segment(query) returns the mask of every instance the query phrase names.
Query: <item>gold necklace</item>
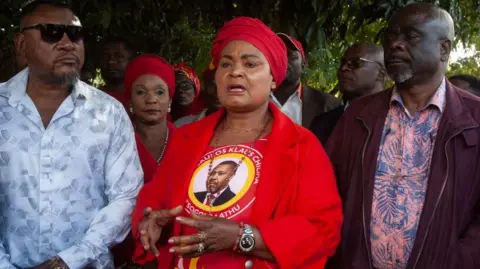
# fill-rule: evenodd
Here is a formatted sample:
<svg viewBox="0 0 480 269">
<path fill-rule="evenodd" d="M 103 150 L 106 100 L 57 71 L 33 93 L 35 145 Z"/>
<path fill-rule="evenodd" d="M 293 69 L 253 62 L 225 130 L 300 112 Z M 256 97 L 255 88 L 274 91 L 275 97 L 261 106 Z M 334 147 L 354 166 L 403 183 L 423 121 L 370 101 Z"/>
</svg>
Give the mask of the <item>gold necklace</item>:
<svg viewBox="0 0 480 269">
<path fill-rule="evenodd" d="M 265 132 L 272 118 L 269 116 L 266 122 L 261 129 L 261 130 L 255 139 L 251 142 L 249 146 L 249 150 L 251 150 L 254 146 L 256 142 L 260 139 Z M 212 213 L 213 203 L 215 198 L 211 199 L 207 189 L 207 193 L 206 197 L 209 205 L 209 214 L 211 217 Z M 213 145 L 213 151 L 214 151 L 218 144 L 219 139 L 222 133 L 224 132 L 225 128 L 225 123 L 223 123 L 222 128 L 219 135 L 216 136 Z M 207 174 L 207 179 L 206 179 L 208 182 L 208 178 L 212 172 L 213 164 L 213 162 L 215 158 L 215 157 L 212 153 L 212 157 L 209 161 L 208 171 Z M 234 170 L 234 174 L 235 174 L 237 170 L 243 162 L 245 160 L 246 156 L 244 153 L 242 157 L 240 160 L 237 164 L 235 169 Z"/>
</svg>

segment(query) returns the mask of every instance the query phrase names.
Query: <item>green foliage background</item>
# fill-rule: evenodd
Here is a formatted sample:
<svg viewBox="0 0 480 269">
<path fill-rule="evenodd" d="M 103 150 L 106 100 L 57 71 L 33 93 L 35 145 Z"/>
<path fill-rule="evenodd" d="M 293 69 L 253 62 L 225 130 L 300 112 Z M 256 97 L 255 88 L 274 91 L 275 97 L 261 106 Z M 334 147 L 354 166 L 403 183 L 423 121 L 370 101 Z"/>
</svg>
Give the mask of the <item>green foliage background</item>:
<svg viewBox="0 0 480 269">
<path fill-rule="evenodd" d="M 356 42 L 379 42 L 387 22 L 395 10 L 415 1 L 407 0 L 266 0 L 261 1 L 249 0 L 77 0 L 73 2 L 75 12 L 81 19 L 89 34 L 86 39 L 87 55 L 86 69 L 95 70 L 96 48 L 103 37 L 110 35 L 122 36 L 137 46 L 138 52 L 153 52 L 161 55 L 173 63 L 184 61 L 188 62 L 201 74 L 210 60 L 209 50 L 216 31 L 223 23 L 236 16 L 242 15 L 260 18 L 278 32 L 286 32 L 301 41 L 308 55 L 308 67 L 304 76 L 310 85 L 329 91 L 336 85 L 336 71 L 339 59 L 348 46 Z M 477 54 L 473 57 L 461 60 L 451 66 L 451 73 L 468 73 L 479 76 L 479 68 L 480 56 L 478 52 L 480 35 L 480 0 L 427 0 L 422 1 L 436 4 L 448 10 L 455 18 L 457 30 L 457 42 L 463 42 L 466 47 L 477 46 Z M 13 73 L 13 51 L 12 47 L 14 34 L 18 31 L 19 9 L 24 0 L 0 0 L 0 81 L 8 79 Z"/>
</svg>

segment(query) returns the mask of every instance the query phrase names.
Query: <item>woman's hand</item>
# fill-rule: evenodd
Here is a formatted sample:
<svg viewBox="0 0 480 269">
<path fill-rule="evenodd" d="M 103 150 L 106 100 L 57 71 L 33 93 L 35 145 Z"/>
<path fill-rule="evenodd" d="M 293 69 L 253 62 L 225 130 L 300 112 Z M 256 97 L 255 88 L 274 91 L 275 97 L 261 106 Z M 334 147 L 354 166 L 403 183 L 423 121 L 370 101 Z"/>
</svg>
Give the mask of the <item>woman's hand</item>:
<svg viewBox="0 0 480 269">
<path fill-rule="evenodd" d="M 169 251 L 183 257 L 191 258 L 200 256 L 205 253 L 217 252 L 225 250 L 231 250 L 234 248 L 240 229 L 240 225 L 236 222 L 222 218 L 207 216 L 202 216 L 193 214 L 192 218 L 180 217 L 176 218 L 179 223 L 198 229 L 198 233 L 193 235 L 173 237 L 169 241 L 172 246 Z"/>
<path fill-rule="evenodd" d="M 158 257 L 160 253 L 156 246 L 156 244 L 160 238 L 163 227 L 165 227 L 169 221 L 173 219 L 176 216 L 180 214 L 183 208 L 182 206 L 178 206 L 172 209 L 154 211 L 149 207 L 144 209 L 144 217 L 140 223 L 138 228 L 140 233 L 140 239 L 141 243 L 146 251 L 150 250 Z"/>
</svg>

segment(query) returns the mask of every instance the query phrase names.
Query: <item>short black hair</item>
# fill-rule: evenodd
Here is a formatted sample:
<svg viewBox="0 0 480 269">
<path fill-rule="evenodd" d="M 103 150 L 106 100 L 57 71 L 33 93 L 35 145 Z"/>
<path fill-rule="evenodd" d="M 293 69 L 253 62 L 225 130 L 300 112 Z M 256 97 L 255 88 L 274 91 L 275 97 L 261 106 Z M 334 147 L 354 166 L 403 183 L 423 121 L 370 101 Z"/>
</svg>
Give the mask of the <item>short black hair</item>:
<svg viewBox="0 0 480 269">
<path fill-rule="evenodd" d="M 101 50 L 103 50 L 107 45 L 114 44 L 122 44 L 125 48 L 130 54 L 130 57 L 134 57 L 136 53 L 136 50 L 135 50 L 133 45 L 125 38 L 117 36 L 108 36 L 104 38 L 103 38 L 101 42 L 100 43 Z"/>
<path fill-rule="evenodd" d="M 20 19 L 22 19 L 26 16 L 31 14 L 32 13 L 36 10 L 37 10 L 40 5 L 49 5 L 61 8 L 67 8 L 71 10 L 72 10 L 71 0 L 28 0 L 21 6 L 20 15 Z"/>
<path fill-rule="evenodd" d="M 455 75 L 450 77 L 449 79 L 452 80 L 458 80 L 466 82 L 470 87 L 472 89 L 478 92 L 480 92 L 480 79 L 477 78 L 477 77 L 470 75 L 462 74 L 458 74 L 460 75 Z"/>
</svg>

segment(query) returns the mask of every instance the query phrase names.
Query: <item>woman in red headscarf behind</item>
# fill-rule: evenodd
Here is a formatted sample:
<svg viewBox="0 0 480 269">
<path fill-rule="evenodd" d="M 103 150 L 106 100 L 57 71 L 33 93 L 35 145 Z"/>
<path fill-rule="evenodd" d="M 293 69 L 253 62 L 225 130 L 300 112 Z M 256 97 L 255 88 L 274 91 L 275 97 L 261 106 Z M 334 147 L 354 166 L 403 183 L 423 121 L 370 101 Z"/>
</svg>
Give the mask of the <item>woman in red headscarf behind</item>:
<svg viewBox="0 0 480 269">
<path fill-rule="evenodd" d="M 137 241 L 135 256 L 137 263 L 151 265 L 161 268 L 230 268 L 323 268 L 329 256 L 333 255 L 339 241 L 342 222 L 341 202 L 338 194 L 331 164 L 321 145 L 312 133 L 293 122 L 269 101 L 269 95 L 284 79 L 287 67 L 287 55 L 285 45 L 270 29 L 257 19 L 239 17 L 227 23 L 219 32 L 212 49 L 214 64 L 218 67 L 215 75 L 218 97 L 223 108 L 208 117 L 179 129 L 162 165 L 155 175 L 154 179 L 141 190 L 132 217 L 132 230 Z"/>
<path fill-rule="evenodd" d="M 201 93 L 201 84 L 199 79 L 194 69 L 186 65 L 186 63 L 175 64 L 174 66 L 176 82 L 176 90 L 172 100 L 172 110 L 171 117 L 173 122 L 183 117 L 200 113 L 205 107 L 205 102 L 204 98 Z"/>
<path fill-rule="evenodd" d="M 153 54 L 144 54 L 133 59 L 127 67 L 125 72 L 124 83 L 125 95 L 124 99 L 131 115 L 136 134 L 136 140 L 137 148 L 140 160 L 144 173 L 144 182 L 147 183 L 151 180 L 157 168 L 162 162 L 165 152 L 169 147 L 176 128 L 171 123 L 167 121 L 167 115 L 170 111 L 171 101 L 175 88 L 175 79 L 173 67 L 169 65 L 165 59 Z M 123 243 L 113 248 L 112 252 L 114 253 L 116 268 L 126 262 L 131 261 L 134 245 L 133 237 L 130 234 Z"/>
</svg>

